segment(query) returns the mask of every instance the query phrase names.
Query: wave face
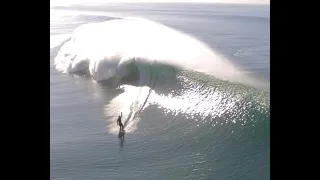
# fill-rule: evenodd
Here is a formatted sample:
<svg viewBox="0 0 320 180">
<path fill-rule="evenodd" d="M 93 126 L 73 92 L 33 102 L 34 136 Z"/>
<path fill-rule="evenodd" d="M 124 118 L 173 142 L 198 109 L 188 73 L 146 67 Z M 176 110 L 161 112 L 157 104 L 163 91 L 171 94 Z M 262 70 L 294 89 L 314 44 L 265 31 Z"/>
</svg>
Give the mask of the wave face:
<svg viewBox="0 0 320 180">
<path fill-rule="evenodd" d="M 236 131 L 245 127 L 251 127 L 250 131 L 257 129 L 263 129 L 264 133 L 268 133 L 268 129 L 270 121 L 270 95 L 269 91 L 255 88 L 237 83 L 232 83 L 197 72 L 185 70 L 177 70 L 170 67 L 158 67 L 152 66 L 152 73 L 148 76 L 151 81 L 146 85 L 137 87 L 130 85 L 122 85 L 123 91 L 105 106 L 105 115 L 108 117 L 116 117 L 120 111 L 124 113 L 124 121 L 127 132 L 135 131 L 140 120 L 140 113 L 147 108 L 163 109 L 163 115 L 174 118 L 180 116 L 195 122 L 188 128 L 195 128 L 194 125 L 206 124 L 208 128 L 213 127 L 226 125 L 230 132 Z M 110 118 L 111 120 L 108 131 L 117 134 L 118 128 L 113 119 L 115 118 Z M 186 126 L 186 121 L 176 121 L 177 128 Z M 166 72 L 161 74 L 162 70 L 166 70 Z"/>
<path fill-rule="evenodd" d="M 229 123 L 236 125 L 254 125 L 258 123 L 269 124 L 269 98 L 268 83 L 256 80 L 237 68 L 228 61 L 199 41 L 187 35 L 152 21 L 137 18 L 111 20 L 106 22 L 85 24 L 76 29 L 69 40 L 63 44 L 55 59 L 55 65 L 58 70 L 67 73 L 82 73 L 89 74 L 97 82 L 114 87 L 121 87 L 124 91 L 111 100 L 105 107 L 105 116 L 110 117 L 116 117 L 119 111 L 123 112 L 125 129 L 128 133 L 137 129 L 137 125 L 140 120 L 140 114 L 145 108 L 154 106 L 165 109 L 165 114 L 170 113 L 175 116 L 180 114 L 197 122 L 208 123 L 213 126 Z M 112 119 L 108 131 L 116 134 L 118 127 Z"/>
</svg>

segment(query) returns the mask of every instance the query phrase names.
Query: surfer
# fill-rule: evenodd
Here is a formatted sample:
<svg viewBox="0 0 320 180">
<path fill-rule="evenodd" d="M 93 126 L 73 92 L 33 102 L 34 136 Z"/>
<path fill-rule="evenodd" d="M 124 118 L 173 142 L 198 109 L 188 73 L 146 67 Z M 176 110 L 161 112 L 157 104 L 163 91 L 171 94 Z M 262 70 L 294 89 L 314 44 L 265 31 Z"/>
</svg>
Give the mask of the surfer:
<svg viewBox="0 0 320 180">
<path fill-rule="evenodd" d="M 119 114 L 117 121 L 117 125 L 121 126 L 120 127 L 120 131 L 123 131 L 123 125 L 121 120 L 122 116 L 122 111 L 120 116 Z"/>
</svg>

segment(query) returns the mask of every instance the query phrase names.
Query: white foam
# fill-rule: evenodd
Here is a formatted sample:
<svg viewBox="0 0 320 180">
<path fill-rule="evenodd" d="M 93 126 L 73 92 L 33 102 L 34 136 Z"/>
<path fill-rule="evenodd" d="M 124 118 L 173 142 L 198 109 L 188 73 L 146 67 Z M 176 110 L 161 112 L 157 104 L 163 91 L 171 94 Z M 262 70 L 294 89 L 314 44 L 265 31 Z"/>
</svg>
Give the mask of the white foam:
<svg viewBox="0 0 320 180">
<path fill-rule="evenodd" d="M 217 53 L 210 49 L 203 43 L 192 37 L 155 22 L 139 18 L 129 18 L 125 19 L 120 19 L 99 23 L 92 23 L 81 26 L 75 30 L 71 40 L 65 44 L 58 54 L 55 60 L 56 67 L 60 70 L 66 72 L 73 72 L 81 70 L 88 69 L 93 77 L 97 80 L 104 80 L 114 76 L 121 76 L 125 75 L 125 68 L 121 65 L 135 57 L 145 61 L 151 62 L 155 61 L 185 68 L 210 74 L 216 77 L 231 81 L 235 81 L 252 85 L 263 84 L 248 76 L 233 65 L 226 59 Z M 120 66 L 123 69 L 119 70 Z"/>
</svg>

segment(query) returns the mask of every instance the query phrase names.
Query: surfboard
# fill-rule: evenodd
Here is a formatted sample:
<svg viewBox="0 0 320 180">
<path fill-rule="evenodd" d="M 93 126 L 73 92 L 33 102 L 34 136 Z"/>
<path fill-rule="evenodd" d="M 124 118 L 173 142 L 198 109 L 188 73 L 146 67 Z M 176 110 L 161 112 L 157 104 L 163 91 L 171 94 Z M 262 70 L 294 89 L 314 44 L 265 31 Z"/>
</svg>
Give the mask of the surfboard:
<svg viewBox="0 0 320 180">
<path fill-rule="evenodd" d="M 119 138 L 123 138 L 125 133 L 125 130 L 121 130 L 123 131 L 119 130 L 118 138 L 119 136 Z"/>
</svg>

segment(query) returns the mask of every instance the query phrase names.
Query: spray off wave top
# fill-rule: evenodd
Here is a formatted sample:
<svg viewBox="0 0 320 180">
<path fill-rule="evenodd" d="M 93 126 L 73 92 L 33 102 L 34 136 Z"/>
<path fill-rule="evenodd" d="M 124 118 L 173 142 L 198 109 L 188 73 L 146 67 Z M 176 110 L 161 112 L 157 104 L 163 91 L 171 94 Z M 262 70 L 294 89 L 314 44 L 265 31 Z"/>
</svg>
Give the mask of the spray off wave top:
<svg viewBox="0 0 320 180">
<path fill-rule="evenodd" d="M 83 71 L 89 72 L 92 77 L 98 82 L 114 78 L 120 79 L 131 73 L 127 66 L 133 61 L 137 63 L 141 62 L 150 64 L 157 63 L 165 64 L 176 67 L 205 73 L 226 80 L 241 83 L 258 87 L 268 87 L 268 84 L 254 79 L 234 66 L 227 60 L 210 49 L 204 44 L 196 39 L 158 23 L 149 20 L 138 18 L 128 18 L 124 19 L 119 19 L 98 23 L 91 23 L 83 25 L 77 28 L 70 39 L 61 48 L 55 60 L 55 64 L 57 69 L 67 73 Z"/>
</svg>

